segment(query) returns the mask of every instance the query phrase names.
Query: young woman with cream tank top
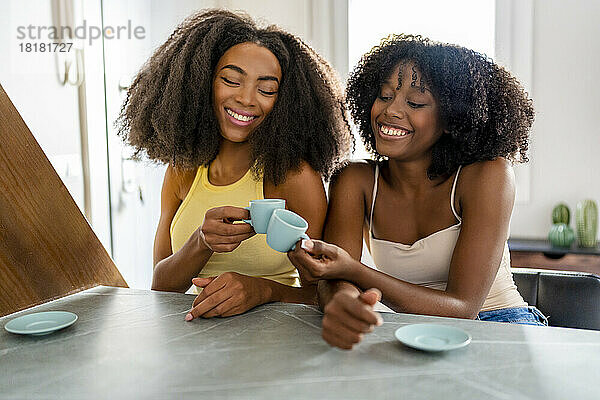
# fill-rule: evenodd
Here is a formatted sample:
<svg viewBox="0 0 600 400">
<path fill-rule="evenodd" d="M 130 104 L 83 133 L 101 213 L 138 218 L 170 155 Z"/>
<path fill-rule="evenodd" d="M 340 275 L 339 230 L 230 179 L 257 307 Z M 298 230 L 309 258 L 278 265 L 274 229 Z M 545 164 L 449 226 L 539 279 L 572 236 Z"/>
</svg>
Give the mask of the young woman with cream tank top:
<svg viewBox="0 0 600 400">
<path fill-rule="evenodd" d="M 461 166 L 459 166 L 453 180 L 452 189 L 449 201 L 449 206 L 457 222 L 453 225 L 433 233 L 409 245 L 376 238 L 373 234 L 373 213 L 377 196 L 377 189 L 379 177 L 379 165 L 375 165 L 374 181 L 369 221 L 369 247 L 371 255 L 378 270 L 399 279 L 433 289 L 446 290 L 450 265 L 450 261 L 460 233 L 462 220 L 455 210 L 455 194 Z M 510 255 L 507 242 L 505 242 L 498 271 L 483 305 L 480 311 L 486 311 L 504 308 L 524 307 L 528 306 L 519 293 L 513 281 L 510 269 Z"/>
<path fill-rule="evenodd" d="M 302 216 L 309 224 L 307 235 L 320 239 L 327 206 L 323 178 L 327 178 L 350 148 L 351 136 L 343 105 L 343 92 L 332 67 L 299 38 L 275 26 L 261 27 L 245 14 L 219 10 L 204 10 L 187 18 L 145 64 L 131 86 L 119 120 L 121 134 L 136 150 L 152 159 L 168 164 L 161 193 L 161 212 L 154 243 L 154 268 L 152 290 L 186 292 L 192 285 L 200 290 L 185 320 L 240 314 L 260 304 L 275 301 L 316 304 L 316 285 L 300 285 L 297 272 L 286 256 L 267 247 L 264 235 L 256 235 L 252 226 L 241 221 L 249 218 L 248 201 L 266 198 L 284 199 L 288 209 Z"/>
<path fill-rule="evenodd" d="M 394 311 L 409 313 L 537 325 L 548 323 L 539 311 L 524 302 L 512 280 L 507 242 L 515 192 L 512 162 L 527 160 L 528 137 L 533 118 L 532 102 L 513 76 L 484 56 L 464 48 L 409 35 L 390 35 L 364 56 L 348 79 L 347 100 L 353 118 L 366 148 L 372 152 L 375 161 L 350 163 L 339 172 L 330 185 L 329 205 L 323 240 L 306 240 L 288 255 L 305 281 L 318 281 L 319 302 L 324 311 L 322 336 L 329 344 L 349 350 L 382 321 L 373 308 L 379 299 Z M 377 270 L 360 264 L 363 237 L 368 246 Z"/>
</svg>

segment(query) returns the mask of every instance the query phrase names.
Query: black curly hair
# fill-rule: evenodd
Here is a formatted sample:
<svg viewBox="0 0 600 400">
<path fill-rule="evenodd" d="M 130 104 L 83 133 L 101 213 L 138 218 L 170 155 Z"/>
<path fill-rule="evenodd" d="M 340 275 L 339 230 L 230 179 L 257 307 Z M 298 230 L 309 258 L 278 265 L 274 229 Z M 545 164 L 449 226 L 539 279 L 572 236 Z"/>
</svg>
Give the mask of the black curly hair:
<svg viewBox="0 0 600 400">
<path fill-rule="evenodd" d="M 432 148 L 432 162 L 427 172 L 430 179 L 451 174 L 461 165 L 503 157 L 515 162 L 528 162 L 529 132 L 534 120 L 534 112 L 531 100 L 517 80 L 507 71 L 482 54 L 459 46 L 436 42 L 419 36 L 401 34 L 388 36 L 362 58 L 351 74 L 347 85 L 347 102 L 364 144 L 378 162 L 385 158 L 377 152 L 370 117 L 371 108 L 384 82 L 399 64 L 408 62 L 413 63 L 422 76 L 418 83 L 414 68 L 411 85 L 422 86 L 426 84 L 439 104 L 440 118 L 446 131 Z"/>
<path fill-rule="evenodd" d="M 238 44 L 248 42 L 255 43 L 270 50 L 278 59 L 282 72 L 282 78 L 276 103 L 267 117 L 249 136 L 254 172 L 277 185 L 284 181 L 287 172 L 298 168 L 303 160 L 327 179 L 354 145 L 344 103 L 343 91 L 333 68 L 309 46 L 297 37 L 275 26 L 259 27 L 248 15 L 216 9 L 200 11 L 184 20 L 143 66 L 129 89 L 116 124 L 120 136 L 134 148 L 136 158 L 144 154 L 151 159 L 184 169 L 207 165 L 217 156 L 222 138 L 212 105 L 212 81 L 218 61 L 228 49 Z"/>
</svg>

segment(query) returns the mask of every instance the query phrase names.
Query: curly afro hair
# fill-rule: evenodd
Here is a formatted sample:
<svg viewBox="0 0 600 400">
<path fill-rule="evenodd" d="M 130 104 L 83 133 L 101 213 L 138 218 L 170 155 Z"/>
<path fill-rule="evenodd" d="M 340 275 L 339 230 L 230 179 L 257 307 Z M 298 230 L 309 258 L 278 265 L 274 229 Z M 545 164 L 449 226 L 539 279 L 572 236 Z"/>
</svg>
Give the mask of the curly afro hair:
<svg viewBox="0 0 600 400">
<path fill-rule="evenodd" d="M 248 15 L 215 9 L 202 11 L 189 17 L 180 24 L 165 43 L 160 46 L 139 72 L 129 89 L 116 124 L 120 137 L 134 147 L 136 158 L 143 154 L 151 159 L 181 168 L 196 168 L 201 165 L 208 165 L 217 156 L 222 138 L 212 105 L 212 81 L 218 61 L 228 49 L 240 43 L 251 42 L 267 48 L 277 57 L 282 70 L 282 79 L 277 100 L 271 112 L 249 137 L 255 174 L 277 185 L 284 181 L 287 172 L 298 169 L 302 161 L 306 161 L 312 168 L 327 178 L 353 147 L 353 141 L 344 103 L 343 90 L 333 68 L 309 46 L 297 37 L 275 26 L 259 27 Z"/>
<path fill-rule="evenodd" d="M 402 34 L 388 36 L 362 58 L 350 76 L 347 88 L 347 101 L 352 116 L 357 125 L 362 139 L 366 147 L 379 162 L 385 158 L 377 152 L 370 119 L 371 108 L 385 80 L 400 63 L 412 62 L 422 77 L 417 83 L 414 69 L 411 85 L 421 86 L 426 84 L 439 104 L 441 121 L 446 131 L 432 148 L 432 161 L 428 171 L 429 178 L 451 174 L 461 165 L 503 157 L 515 162 L 528 162 L 529 132 L 534 120 L 534 113 L 532 102 L 518 81 L 507 71 L 482 54 L 459 46 L 435 42 L 422 37 Z"/>
</svg>

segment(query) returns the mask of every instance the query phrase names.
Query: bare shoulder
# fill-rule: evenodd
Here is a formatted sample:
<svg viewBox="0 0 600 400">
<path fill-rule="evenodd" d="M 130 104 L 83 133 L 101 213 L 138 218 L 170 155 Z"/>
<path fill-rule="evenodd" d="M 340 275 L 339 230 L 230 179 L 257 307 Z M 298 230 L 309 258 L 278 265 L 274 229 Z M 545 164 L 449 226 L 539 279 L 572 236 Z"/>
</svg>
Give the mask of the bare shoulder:
<svg viewBox="0 0 600 400">
<path fill-rule="evenodd" d="M 338 188 L 353 191 L 358 190 L 364 193 L 370 192 L 373 186 L 375 162 L 371 160 L 354 160 L 349 162 L 335 173 L 331 180 L 331 188 Z"/>
<path fill-rule="evenodd" d="M 462 170 L 458 188 L 460 198 L 471 198 L 478 201 L 486 201 L 490 198 L 503 198 L 508 201 L 514 200 L 515 188 L 515 180 L 513 167 L 510 161 L 503 158 L 498 158 L 494 160 L 478 162 L 465 166 Z"/>
<path fill-rule="evenodd" d="M 171 191 L 179 200 L 183 201 L 189 191 L 197 173 L 197 169 L 186 169 L 175 167 L 169 164 L 165 173 L 165 175 L 163 187 Z"/>
<path fill-rule="evenodd" d="M 322 182 L 322 178 L 320 174 L 311 167 L 307 162 L 303 161 L 298 169 L 290 171 L 287 173 L 285 181 L 280 185 L 285 186 L 287 185 L 294 186 L 305 184 L 318 183 Z"/>
<path fill-rule="evenodd" d="M 503 158 L 494 159 L 496 160 L 477 162 L 463 167 L 461 174 L 464 185 L 469 186 L 473 185 L 478 187 L 485 186 L 514 185 L 514 171 L 511 162 Z"/>
<path fill-rule="evenodd" d="M 270 197 L 290 199 L 305 195 L 310 195 L 316 193 L 320 194 L 324 193 L 322 176 L 316 171 L 306 162 L 302 162 L 299 168 L 294 170 L 289 171 L 286 175 L 285 181 L 277 185 L 265 180 L 264 183 L 264 189 L 265 197 Z"/>
<path fill-rule="evenodd" d="M 264 181 L 265 191 L 267 193 L 286 193 L 295 191 L 299 188 L 306 188 L 315 185 L 322 185 L 322 179 L 320 174 L 316 171 L 306 162 L 302 162 L 298 169 L 288 171 L 284 181 L 278 185 L 274 185 L 273 183 L 266 180 Z"/>
</svg>

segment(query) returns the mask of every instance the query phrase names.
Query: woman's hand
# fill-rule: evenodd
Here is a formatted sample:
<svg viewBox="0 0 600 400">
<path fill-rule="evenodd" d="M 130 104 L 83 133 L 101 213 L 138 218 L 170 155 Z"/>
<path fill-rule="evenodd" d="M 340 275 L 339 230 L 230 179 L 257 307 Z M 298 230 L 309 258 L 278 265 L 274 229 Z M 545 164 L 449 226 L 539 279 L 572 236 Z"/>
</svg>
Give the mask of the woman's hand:
<svg viewBox="0 0 600 400">
<path fill-rule="evenodd" d="M 197 231 L 203 245 L 212 251 L 221 253 L 226 252 L 231 252 L 240 245 L 242 241 L 248 239 L 256 234 L 250 224 L 242 223 L 233 224 L 237 221 L 250 218 L 249 211 L 243 208 L 227 206 L 210 209 L 206 212 L 202 226 Z"/>
<path fill-rule="evenodd" d="M 298 269 L 300 276 L 301 282 L 314 283 L 323 279 L 339 279 L 352 280 L 348 278 L 353 275 L 352 270 L 356 267 L 357 263 L 347 252 L 338 246 L 317 240 L 302 240 L 299 246 L 300 242 L 296 244 L 295 250 L 288 252 L 288 257 L 294 266 Z"/>
<path fill-rule="evenodd" d="M 243 313 L 259 305 L 269 302 L 271 297 L 271 281 L 261 278 L 253 277 L 232 272 L 226 272 L 216 277 L 204 278 L 196 278 L 192 279 L 192 283 L 198 287 L 203 288 L 202 292 L 195 298 L 192 309 L 186 316 L 186 322 L 198 317 L 209 318 L 218 316 L 226 317 Z"/>
<path fill-rule="evenodd" d="M 352 349 L 354 345 L 361 341 L 365 333 L 373 332 L 374 326 L 380 326 L 383 322 L 381 316 L 373 310 L 373 306 L 381 299 L 381 292 L 376 289 L 369 289 L 363 293 L 353 290 L 341 290 L 336 293 L 324 308 L 324 316 L 322 322 L 322 336 L 325 341 L 332 346 L 347 350 Z"/>
</svg>

